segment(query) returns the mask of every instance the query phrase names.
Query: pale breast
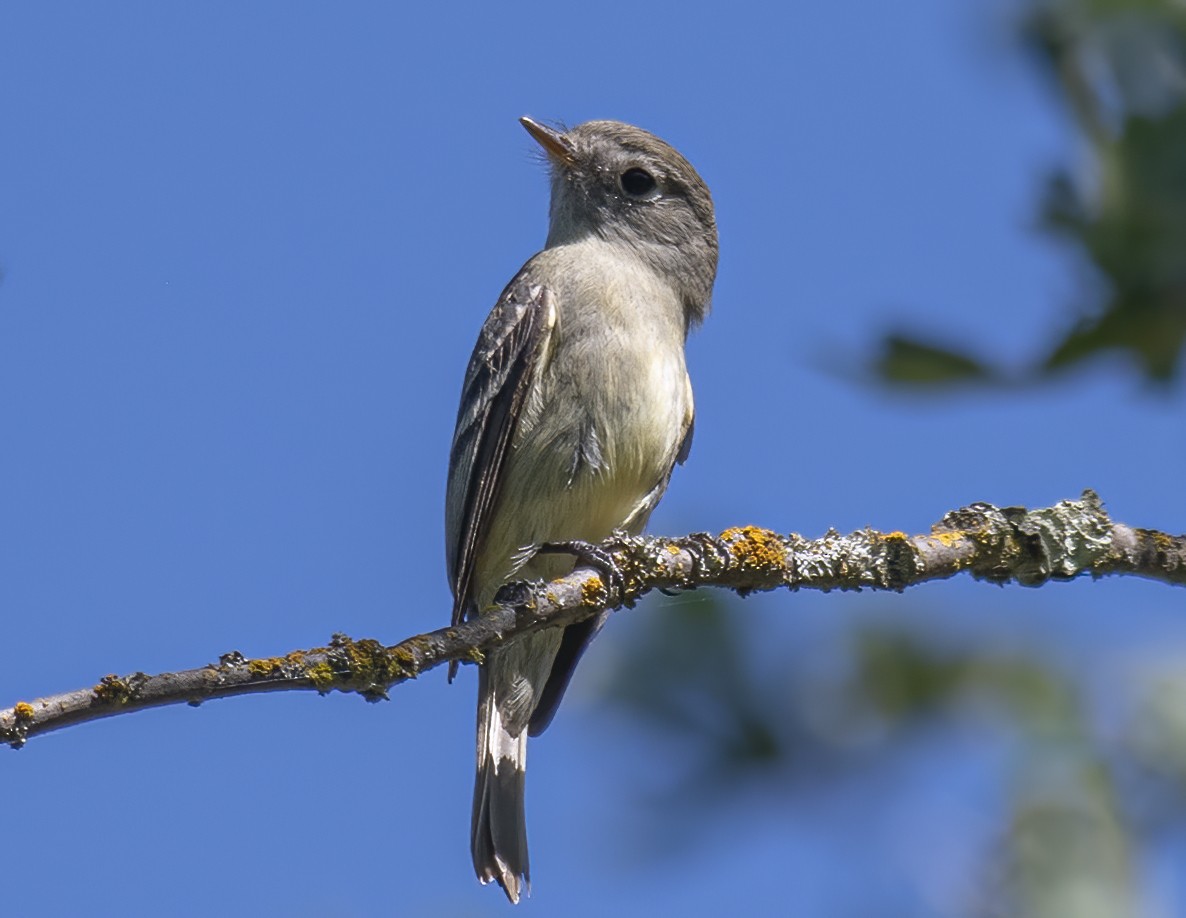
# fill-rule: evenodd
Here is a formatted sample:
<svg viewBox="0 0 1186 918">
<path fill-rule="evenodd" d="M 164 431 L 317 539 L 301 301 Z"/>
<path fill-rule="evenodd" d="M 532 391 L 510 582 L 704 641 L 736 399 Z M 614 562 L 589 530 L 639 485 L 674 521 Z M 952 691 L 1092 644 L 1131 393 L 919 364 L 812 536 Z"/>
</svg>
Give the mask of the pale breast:
<svg viewBox="0 0 1186 918">
<path fill-rule="evenodd" d="M 512 576 L 558 577 L 572 562 L 563 558 L 539 559 L 518 572 L 513 561 L 528 545 L 572 539 L 600 541 L 624 526 L 641 529 L 669 473 L 692 416 L 692 399 L 684 360 L 682 314 L 669 288 L 644 271 L 623 270 L 621 260 L 591 255 L 573 281 L 557 265 L 555 299 L 559 315 L 545 362 L 524 408 L 506 464 L 498 506 L 476 570 L 480 604 L 488 602 L 499 585 Z"/>
</svg>

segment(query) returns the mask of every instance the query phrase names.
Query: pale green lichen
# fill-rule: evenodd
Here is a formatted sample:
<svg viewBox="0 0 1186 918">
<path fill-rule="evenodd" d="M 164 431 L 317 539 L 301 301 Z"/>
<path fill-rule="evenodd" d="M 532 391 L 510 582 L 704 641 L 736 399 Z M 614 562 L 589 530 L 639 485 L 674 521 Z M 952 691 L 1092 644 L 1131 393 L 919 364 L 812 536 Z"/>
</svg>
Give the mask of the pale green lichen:
<svg viewBox="0 0 1186 918">
<path fill-rule="evenodd" d="M 254 676 L 260 678 L 271 676 L 281 671 L 284 665 L 284 659 L 277 657 L 252 659 L 247 662 L 249 672 Z"/>
<path fill-rule="evenodd" d="M 117 706 L 127 703 L 133 696 L 132 688 L 127 681 L 113 674 L 109 674 L 103 677 L 98 684 L 94 686 L 92 690 L 97 700 L 110 705 Z"/>
<path fill-rule="evenodd" d="M 332 668 L 327 662 L 320 662 L 307 667 L 305 671 L 308 677 L 318 691 L 323 694 L 329 692 L 334 686 L 334 673 Z"/>
</svg>

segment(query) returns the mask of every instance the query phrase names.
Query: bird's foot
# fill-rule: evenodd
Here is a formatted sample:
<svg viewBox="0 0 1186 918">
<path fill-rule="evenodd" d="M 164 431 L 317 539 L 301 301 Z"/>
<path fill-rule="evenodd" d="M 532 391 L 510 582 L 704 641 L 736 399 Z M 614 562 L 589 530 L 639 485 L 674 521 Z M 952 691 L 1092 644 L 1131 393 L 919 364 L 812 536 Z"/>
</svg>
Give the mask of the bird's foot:
<svg viewBox="0 0 1186 918">
<path fill-rule="evenodd" d="M 599 571 L 606 583 L 608 596 L 612 597 L 616 594 L 619 601 L 625 601 L 625 576 L 610 552 L 595 544 L 579 540 L 562 541 L 542 543 L 536 550 L 536 554 L 569 554 L 585 565 Z"/>
</svg>

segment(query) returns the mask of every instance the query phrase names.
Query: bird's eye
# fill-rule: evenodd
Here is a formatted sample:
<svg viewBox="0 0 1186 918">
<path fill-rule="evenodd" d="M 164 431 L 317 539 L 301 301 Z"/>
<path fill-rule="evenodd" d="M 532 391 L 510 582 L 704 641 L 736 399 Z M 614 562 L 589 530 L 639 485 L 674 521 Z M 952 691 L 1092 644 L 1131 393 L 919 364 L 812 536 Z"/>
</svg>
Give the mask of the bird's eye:
<svg viewBox="0 0 1186 918">
<path fill-rule="evenodd" d="M 624 192 L 630 196 L 638 198 L 646 197 L 654 191 L 657 185 L 655 178 L 647 171 L 641 168 L 634 167 L 627 170 L 620 176 L 619 181 Z"/>
</svg>

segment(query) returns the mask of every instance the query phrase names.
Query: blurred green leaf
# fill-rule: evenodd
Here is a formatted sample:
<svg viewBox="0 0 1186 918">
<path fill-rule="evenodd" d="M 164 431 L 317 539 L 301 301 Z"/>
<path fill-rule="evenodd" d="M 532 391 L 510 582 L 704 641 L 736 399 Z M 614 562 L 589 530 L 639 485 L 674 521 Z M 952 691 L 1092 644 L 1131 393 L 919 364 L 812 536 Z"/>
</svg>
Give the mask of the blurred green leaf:
<svg viewBox="0 0 1186 918">
<path fill-rule="evenodd" d="M 1180 658 L 1161 671 L 1154 672 L 1145 684 L 1126 727 L 1123 746 L 1125 754 L 1131 756 L 1141 771 L 1142 780 L 1156 780 L 1156 805 L 1144 808 L 1160 821 L 1166 818 L 1180 820 L 1186 803 L 1186 671 Z"/>
<path fill-rule="evenodd" d="M 1064 176 L 1054 178 L 1048 199 L 1047 226 L 1082 247 L 1108 287 L 1101 311 L 1085 317 L 1052 351 L 1046 365 L 1050 370 L 1064 367 L 1106 350 L 1130 351 L 1152 379 L 1164 381 L 1176 374 L 1186 342 L 1186 107 L 1184 103 L 1162 118 L 1129 118 L 1111 153 L 1113 167 L 1109 185 L 1095 211 L 1083 200 L 1073 200 Z"/>
<path fill-rule="evenodd" d="M 1146 378 L 1162 384 L 1181 373 L 1186 345 L 1186 5 L 1178 0 L 1036 0 L 1022 24 L 1021 38 L 1087 142 L 1092 168 L 1076 179 L 1068 168 L 1056 169 L 1049 179 L 1040 209 L 1043 228 L 1079 253 L 1091 273 L 1064 332 L 1044 350 L 1047 356 L 1021 377 L 1037 380 L 1109 352 L 1126 355 Z M 919 342 L 923 336 L 888 336 L 875 368 L 884 383 L 943 386 L 957 383 L 1006 381 L 1011 375 L 959 353 Z"/>
<path fill-rule="evenodd" d="M 902 335 L 886 336 L 882 344 L 882 351 L 875 368 L 877 374 L 883 381 L 900 384 L 927 385 L 977 381 L 984 382 L 992 375 L 983 364 L 968 355 L 927 343 Z"/>
<path fill-rule="evenodd" d="M 646 736 L 676 743 L 675 766 L 663 770 L 663 795 L 653 801 L 652 816 L 681 843 L 688 843 L 714 823 L 694 814 L 692 803 L 722 802 L 730 789 L 750 786 L 760 776 L 765 801 L 775 801 L 780 790 L 792 786 L 815 788 L 875 773 L 900 749 L 934 740 L 946 728 L 978 716 L 1014 738 L 1006 776 L 1011 791 L 999 813 L 996 850 L 982 866 L 983 887 L 966 913 L 981 918 L 1109 918 L 1140 914 L 1140 855 L 1150 833 L 1179 814 L 1186 796 L 1183 697 L 1186 685 L 1178 666 L 1140 688 L 1130 727 L 1118 739 L 1100 732 L 1091 698 L 1073 677 L 1040 657 L 950 642 L 950 638 L 884 625 L 855 628 L 848 640 L 848 657 L 822 669 L 807 664 L 801 648 L 789 647 L 775 671 L 754 665 L 761 627 L 750 613 L 735 610 L 736 600 L 696 593 L 652 612 L 624 650 L 610 684 L 611 699 L 644 727 Z"/>
<path fill-rule="evenodd" d="M 1054 752 L 1037 750 L 1040 754 L 1028 756 L 1016 774 L 1012 817 L 1004 838 L 1003 865 L 996 913 L 1014 918 L 1121 918 L 1140 914 L 1135 889 L 1130 836 L 1121 816 L 1111 774 L 1089 745 Z"/>
</svg>

